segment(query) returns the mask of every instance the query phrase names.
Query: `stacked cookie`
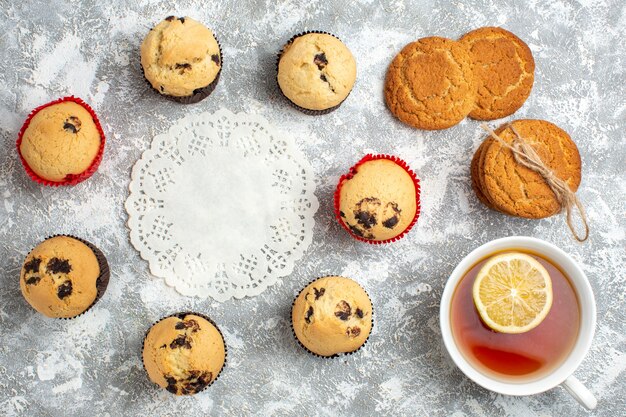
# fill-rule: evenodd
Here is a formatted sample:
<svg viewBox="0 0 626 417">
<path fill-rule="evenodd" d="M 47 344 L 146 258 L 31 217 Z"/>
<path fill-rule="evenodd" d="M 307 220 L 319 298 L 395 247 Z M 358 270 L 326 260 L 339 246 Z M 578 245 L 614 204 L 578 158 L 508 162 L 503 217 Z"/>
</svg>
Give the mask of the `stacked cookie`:
<svg viewBox="0 0 626 417">
<path fill-rule="evenodd" d="M 577 147 L 568 134 L 557 126 L 549 122 L 541 120 L 517 120 L 502 126 L 494 132 L 504 143 L 490 135 L 475 152 L 471 165 L 472 186 L 479 200 L 492 209 L 514 216 L 536 219 L 548 217 L 561 212 L 562 205 L 545 178 L 536 171 L 525 166 L 516 159 L 514 153 L 507 145 L 514 146 L 521 138 L 534 149 L 545 165 L 553 172 L 554 176 L 564 181 L 572 192 L 576 191 L 581 181 L 581 160 Z"/>
<path fill-rule="evenodd" d="M 478 120 L 493 120 L 508 116 L 516 112 L 524 103 L 529 96 L 534 82 L 535 63 L 531 52 L 527 45 L 513 33 L 498 27 L 483 27 L 467 33 L 458 41 L 469 50 L 476 84 L 476 95 L 473 102 L 473 107 L 469 114 L 470 118 Z"/>
<path fill-rule="evenodd" d="M 387 105 L 393 114 L 404 123 L 420 129 L 435 130 L 452 127 L 468 116 L 480 120 L 491 120 L 508 116 L 518 110 L 529 96 L 534 80 L 534 61 L 531 52 L 525 43 L 513 34 L 503 29 L 494 27 L 485 27 L 469 32 L 458 41 L 437 37 L 422 38 L 405 46 L 392 62 L 388 70 L 385 83 L 385 97 Z"/>
</svg>

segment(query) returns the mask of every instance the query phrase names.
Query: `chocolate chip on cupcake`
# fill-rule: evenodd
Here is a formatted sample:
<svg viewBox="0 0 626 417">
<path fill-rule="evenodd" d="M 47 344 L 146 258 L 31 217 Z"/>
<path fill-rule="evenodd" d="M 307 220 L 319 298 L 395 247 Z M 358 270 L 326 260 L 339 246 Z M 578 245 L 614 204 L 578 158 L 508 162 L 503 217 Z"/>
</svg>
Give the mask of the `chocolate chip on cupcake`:
<svg viewBox="0 0 626 417">
<path fill-rule="evenodd" d="M 368 155 L 350 169 L 349 173 L 341 177 L 335 193 L 335 213 L 341 225 L 355 238 L 370 243 L 387 243 L 400 239 L 413 227 L 419 215 L 420 206 L 419 202 L 420 192 L 419 181 L 404 161 L 396 157 L 385 155 Z"/>
<path fill-rule="evenodd" d="M 217 84 L 222 66 L 222 53 L 217 39 L 212 31 L 199 22 L 191 18 L 170 16 L 154 27 L 143 40 L 141 47 L 141 63 L 145 77 L 156 91 L 179 102 L 188 104 L 198 102 L 210 95 Z"/>
<path fill-rule="evenodd" d="M 320 32 L 310 32 L 294 36 L 283 48 L 279 56 L 277 80 L 283 95 L 298 109 L 308 114 L 325 114 L 339 107 L 342 102 L 349 96 L 356 79 L 356 62 L 350 50 L 337 38 L 332 35 Z"/>
<path fill-rule="evenodd" d="M 57 318 L 71 318 L 79 315 L 86 311 L 103 295 L 109 280 L 109 272 L 108 265 L 101 251 L 87 242 L 68 236 L 55 236 L 44 241 L 34 248 L 25 259 L 20 276 L 20 285 L 24 298 L 34 309 L 48 317 Z"/>
<path fill-rule="evenodd" d="M 314 354 L 325 357 L 333 357 L 342 353 L 351 353 L 361 348 L 367 340 L 371 332 L 373 324 L 372 316 L 373 312 L 372 304 L 365 290 L 354 281 L 348 278 L 336 276 L 329 276 L 313 281 L 301 291 L 294 302 L 292 309 L 292 326 L 296 337 L 302 346 Z"/>
<path fill-rule="evenodd" d="M 74 185 L 90 177 L 96 170 L 101 160 L 105 141 L 104 133 L 96 116 L 92 109 L 80 99 L 73 97 L 65 97 L 42 106 L 36 109 L 30 114 L 19 133 L 17 143 L 17 147 L 23 165 L 30 177 L 37 182 L 46 185 Z"/>
<path fill-rule="evenodd" d="M 226 346 L 222 335 L 218 328 L 206 317 L 193 313 L 181 313 L 163 319 L 153 325 L 149 330 L 144 341 L 142 357 L 144 366 L 151 381 L 177 395 L 189 395 L 196 394 L 212 384 L 218 377 L 226 361 Z"/>
</svg>

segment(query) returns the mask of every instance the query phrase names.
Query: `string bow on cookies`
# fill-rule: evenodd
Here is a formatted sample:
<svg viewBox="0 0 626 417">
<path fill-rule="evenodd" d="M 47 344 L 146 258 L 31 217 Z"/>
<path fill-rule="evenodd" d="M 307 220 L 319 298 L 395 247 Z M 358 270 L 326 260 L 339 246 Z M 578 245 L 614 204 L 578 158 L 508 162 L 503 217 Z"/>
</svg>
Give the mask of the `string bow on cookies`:
<svg viewBox="0 0 626 417">
<path fill-rule="evenodd" d="M 483 123 L 480 127 L 484 130 L 493 138 L 504 147 L 510 150 L 513 154 L 515 161 L 519 164 L 534 171 L 543 177 L 546 183 L 554 193 L 561 207 L 561 213 L 565 208 L 566 214 L 566 221 L 573 235 L 579 242 L 583 242 L 588 238 L 589 232 L 589 228 L 585 211 L 581 202 L 565 181 L 560 178 L 545 164 L 532 146 L 522 137 L 514 126 L 510 123 L 504 127 L 510 128 L 515 136 L 511 145 L 504 140 L 487 125 Z M 584 230 L 582 235 L 579 234 L 573 223 L 573 214 L 574 209 L 578 210 Z"/>
</svg>

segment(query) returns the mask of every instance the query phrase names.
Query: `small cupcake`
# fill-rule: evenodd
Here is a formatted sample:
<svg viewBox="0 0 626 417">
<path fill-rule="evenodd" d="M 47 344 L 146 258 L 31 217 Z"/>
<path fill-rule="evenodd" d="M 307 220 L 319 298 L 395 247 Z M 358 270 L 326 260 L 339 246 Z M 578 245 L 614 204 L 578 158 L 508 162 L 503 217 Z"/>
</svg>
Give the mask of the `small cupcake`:
<svg viewBox="0 0 626 417">
<path fill-rule="evenodd" d="M 419 181 L 404 161 L 396 157 L 385 155 L 367 155 L 350 169 L 349 173 L 341 177 L 335 193 L 335 214 L 341 225 L 356 239 L 374 244 L 387 243 L 400 239 L 411 229 L 416 222 L 420 211 L 420 192 Z"/>
<path fill-rule="evenodd" d="M 310 32 L 294 36 L 283 48 L 279 56 L 277 80 L 282 92 L 296 108 L 308 114 L 325 114 L 339 107 L 342 102 L 349 96 L 356 79 L 356 62 L 350 50 L 338 39 L 332 35 L 320 32 Z"/>
<path fill-rule="evenodd" d="M 324 357 L 335 357 L 342 353 L 353 353 L 362 347 L 366 342 L 371 332 L 373 324 L 372 316 L 373 312 L 371 301 L 363 288 L 352 279 L 336 276 L 328 276 L 316 280 L 303 289 L 294 301 L 292 309 L 292 325 L 296 338 L 304 348 L 316 355 Z"/>
<path fill-rule="evenodd" d="M 62 185 L 74 185 L 87 179 L 95 172 L 101 161 L 105 142 L 105 137 L 100 124 L 93 110 L 79 98 L 71 97 L 66 97 L 38 107 L 30 114 L 19 132 L 17 143 L 17 148 L 23 165 L 29 176 L 35 181 L 42 184 L 55 186 Z"/>
<path fill-rule="evenodd" d="M 23 296 L 30 305 L 41 314 L 53 318 L 73 318 L 85 312 L 99 300 L 107 288 L 110 275 L 109 269 L 106 259 L 100 250 L 86 241 L 68 236 L 56 236 L 47 239 L 34 248 L 27 256 L 21 270 L 20 279 L 20 285 Z"/>
<path fill-rule="evenodd" d="M 222 53 L 218 42 L 213 32 L 201 23 L 188 17 L 179 17 L 169 16 L 152 29 L 144 39 L 141 46 L 141 63 L 145 77 L 154 89 L 163 95 L 178 102 L 186 104 L 197 103 L 210 95 L 216 86 L 221 72 L 222 62 Z"/>
<path fill-rule="evenodd" d="M 144 366 L 151 381 L 177 395 L 189 395 L 196 394 L 212 384 L 218 377 L 226 361 L 226 347 L 222 334 L 212 321 L 206 317 L 193 313 L 180 313 L 165 318 L 154 324 L 149 330 L 144 340 L 142 357 Z"/>
</svg>

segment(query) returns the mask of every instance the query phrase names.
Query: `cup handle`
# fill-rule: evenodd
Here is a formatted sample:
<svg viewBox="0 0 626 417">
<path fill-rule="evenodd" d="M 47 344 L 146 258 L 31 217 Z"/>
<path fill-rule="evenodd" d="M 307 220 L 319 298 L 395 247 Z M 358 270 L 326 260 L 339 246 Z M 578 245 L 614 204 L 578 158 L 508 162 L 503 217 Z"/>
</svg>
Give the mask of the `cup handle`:
<svg viewBox="0 0 626 417">
<path fill-rule="evenodd" d="M 562 385 L 579 403 L 589 410 L 593 410 L 597 405 L 597 400 L 594 396 L 577 378 L 572 375 L 565 380 Z"/>
</svg>

